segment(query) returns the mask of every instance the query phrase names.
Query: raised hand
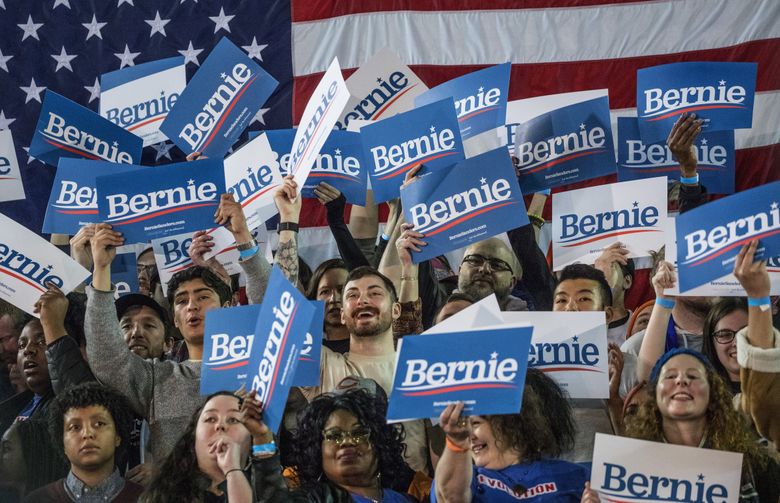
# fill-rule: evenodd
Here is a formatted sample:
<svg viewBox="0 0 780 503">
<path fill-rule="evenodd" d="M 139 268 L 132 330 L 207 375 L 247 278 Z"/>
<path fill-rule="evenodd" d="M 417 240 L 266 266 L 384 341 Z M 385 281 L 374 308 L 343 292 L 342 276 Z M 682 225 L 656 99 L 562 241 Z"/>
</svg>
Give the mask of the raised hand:
<svg viewBox="0 0 780 503">
<path fill-rule="evenodd" d="M 47 284 L 48 289 L 39 299 L 34 306 L 34 312 L 40 316 L 40 320 L 44 333 L 45 341 L 49 344 L 67 334 L 64 323 L 65 318 L 69 304 L 69 301 L 63 292 L 56 286 L 49 281 Z"/>
<path fill-rule="evenodd" d="M 630 253 L 621 242 L 615 242 L 604 248 L 602 253 L 595 261 L 594 267 L 602 271 L 610 286 L 614 288 L 622 271 L 618 264 L 626 265 L 628 261 L 628 256 Z"/>
<path fill-rule="evenodd" d="M 667 139 L 667 144 L 670 150 L 679 163 L 682 175 L 686 177 L 694 176 L 696 172 L 697 162 L 696 154 L 693 148 L 694 143 L 701 131 L 703 120 L 697 119 L 695 114 L 691 113 L 687 113 L 681 115 L 674 125 Z"/>
<path fill-rule="evenodd" d="M 427 242 L 423 241 L 424 234 L 417 232 L 413 230 L 413 224 L 407 223 L 403 223 L 401 226 L 401 234 L 396 241 L 396 247 L 400 261 L 403 266 L 407 266 L 412 265 L 411 251 L 420 252 L 421 250 L 420 246 L 426 246 Z"/>
<path fill-rule="evenodd" d="M 753 240 L 749 243 L 744 245 L 736 257 L 733 273 L 744 289 L 748 297 L 755 298 L 760 298 L 769 296 L 770 292 L 770 282 L 765 260 L 754 262 L 755 253 L 758 247 L 758 240 Z"/>
<path fill-rule="evenodd" d="M 80 228 L 76 235 L 70 239 L 70 253 L 72 258 L 78 263 L 86 269 L 91 271 L 93 266 L 93 262 L 90 245 L 90 238 L 94 237 L 96 225 L 94 224 L 87 224 Z"/>
<path fill-rule="evenodd" d="M 457 403 L 448 405 L 441 414 L 439 419 L 439 423 L 449 440 L 457 446 L 463 449 L 469 449 L 469 438 L 470 432 L 467 418 L 460 416 L 465 404 L 458 402 Z"/>
<path fill-rule="evenodd" d="M 316 195 L 318 199 L 321 204 L 325 205 L 339 198 L 341 194 L 339 190 L 325 182 L 320 182 L 314 190 L 314 194 Z"/>
<path fill-rule="evenodd" d="M 614 343 L 608 343 L 608 367 L 610 399 L 620 398 L 619 392 L 622 373 L 624 366 L 624 357 L 618 345 Z"/>
<path fill-rule="evenodd" d="M 194 265 L 203 267 L 207 267 L 207 263 L 203 256 L 212 250 L 214 245 L 213 237 L 205 231 L 201 230 L 195 232 L 188 250 L 188 253 Z"/>
<path fill-rule="evenodd" d="M 280 222 L 298 223 L 301 207 L 301 199 L 298 193 L 298 187 L 292 175 L 288 175 L 284 177 L 283 184 L 277 189 L 274 195 L 274 200 L 280 215 Z"/>
<path fill-rule="evenodd" d="M 113 230 L 111 224 L 101 223 L 96 225 L 94 236 L 90 237 L 91 250 L 95 270 L 109 267 L 116 254 L 116 247 L 124 245 L 124 239 L 121 233 Z"/>
<path fill-rule="evenodd" d="M 232 233 L 236 243 L 243 243 L 251 241 L 252 237 L 246 221 L 246 218 L 241 204 L 235 201 L 233 194 L 229 193 L 221 194 L 219 206 L 214 216 L 216 224 L 223 226 Z"/>
<path fill-rule="evenodd" d="M 674 287 L 677 281 L 675 270 L 673 265 L 666 261 L 660 261 L 656 274 L 652 277 L 652 283 L 655 292 L 656 298 L 671 298 L 672 296 L 663 293 L 665 289 Z"/>
<path fill-rule="evenodd" d="M 252 436 L 254 446 L 270 443 L 273 439 L 272 433 L 262 420 L 262 405 L 257 398 L 257 393 L 253 390 L 243 399 L 240 411 L 241 413 L 241 420 Z"/>
</svg>

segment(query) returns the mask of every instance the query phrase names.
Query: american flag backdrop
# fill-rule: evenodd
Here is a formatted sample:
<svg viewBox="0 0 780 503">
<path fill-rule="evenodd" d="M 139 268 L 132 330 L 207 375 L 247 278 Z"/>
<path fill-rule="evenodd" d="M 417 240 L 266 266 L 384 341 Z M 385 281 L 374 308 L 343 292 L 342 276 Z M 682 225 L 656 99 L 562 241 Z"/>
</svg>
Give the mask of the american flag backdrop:
<svg viewBox="0 0 780 503">
<path fill-rule="evenodd" d="M 338 57 L 346 76 L 386 45 L 394 49 L 429 87 L 495 63 L 512 62 L 510 100 L 577 90 L 608 88 L 613 117 L 635 114 L 636 69 L 672 62 L 705 60 L 758 62 L 757 95 L 752 129 L 736 131 L 737 191 L 780 179 L 780 2 L 776 0 L 661 0 L 638 2 L 595 0 L 371 0 L 210 1 L 206 0 L 0 0 L 0 128 L 12 129 L 28 200 L 0 204 L 0 211 L 39 232 L 54 170 L 26 155 L 45 89 L 51 89 L 97 111 L 98 75 L 121 67 L 184 54 L 189 77 L 223 35 L 242 47 L 281 83 L 249 129 L 288 127 L 299 118 L 309 96 L 333 57 Z M 151 165 L 181 160 L 182 152 L 167 143 L 145 148 L 144 163 Z M 325 225 L 325 218 L 316 201 L 306 201 L 301 224 L 311 227 Z M 613 182 L 614 176 L 582 184 Z"/>
</svg>

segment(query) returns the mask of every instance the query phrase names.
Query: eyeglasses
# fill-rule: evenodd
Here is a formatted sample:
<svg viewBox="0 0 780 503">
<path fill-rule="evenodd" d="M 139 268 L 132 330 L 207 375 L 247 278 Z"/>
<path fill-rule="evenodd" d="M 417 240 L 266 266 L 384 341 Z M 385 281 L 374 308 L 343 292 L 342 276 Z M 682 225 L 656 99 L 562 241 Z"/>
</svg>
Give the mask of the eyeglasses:
<svg viewBox="0 0 780 503">
<path fill-rule="evenodd" d="M 339 429 L 332 429 L 323 432 L 323 437 L 325 441 L 340 446 L 344 444 L 349 439 L 350 443 L 357 444 L 367 442 L 370 436 L 370 429 L 364 426 L 360 426 L 350 432 L 346 432 Z"/>
<path fill-rule="evenodd" d="M 512 271 L 511 266 L 506 261 L 496 258 L 490 258 L 477 254 L 472 254 L 464 257 L 463 259 L 463 263 L 467 264 L 471 267 L 475 268 L 479 268 L 483 267 L 485 263 L 489 263 L 490 269 L 494 272 L 503 272 Z"/>
<path fill-rule="evenodd" d="M 718 344 L 729 344 L 734 340 L 736 333 L 734 330 L 728 329 L 722 329 L 713 333 L 713 336 Z"/>
<path fill-rule="evenodd" d="M 142 272 L 146 273 L 147 278 L 151 278 L 157 271 L 156 264 L 137 264 L 136 267 L 137 275 L 140 276 Z"/>
</svg>

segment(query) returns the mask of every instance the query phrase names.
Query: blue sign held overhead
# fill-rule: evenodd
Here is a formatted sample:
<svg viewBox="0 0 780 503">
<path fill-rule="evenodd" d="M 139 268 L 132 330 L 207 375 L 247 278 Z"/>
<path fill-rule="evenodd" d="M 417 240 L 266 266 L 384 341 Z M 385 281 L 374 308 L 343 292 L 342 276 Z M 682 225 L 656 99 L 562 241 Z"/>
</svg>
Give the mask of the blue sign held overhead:
<svg viewBox="0 0 780 503">
<path fill-rule="evenodd" d="M 532 327 L 517 327 L 513 328 L 456 333 L 431 334 L 403 339 L 399 344 L 397 361 L 392 389 L 389 399 L 387 419 L 393 421 L 422 418 L 438 417 L 448 404 L 463 401 L 465 415 L 514 414 L 520 412 L 532 332 Z"/>
<path fill-rule="evenodd" d="M 298 364 L 292 384 L 294 386 L 319 386 L 322 342 L 324 327 L 324 302 L 320 301 L 309 301 L 315 308 L 310 327 L 308 331 L 298 358 Z"/>
<path fill-rule="evenodd" d="M 453 99 L 448 98 L 383 120 L 363 127 L 360 132 L 362 139 L 366 164 L 376 202 L 386 201 L 399 197 L 399 190 L 406 172 L 421 164 L 433 170 L 447 167 L 465 158 Z"/>
<path fill-rule="evenodd" d="M 250 372 L 250 355 L 254 346 L 255 335 L 254 331 L 262 305 L 247 305 L 217 309 L 213 309 L 206 312 L 204 337 L 203 358 L 201 365 L 200 394 L 205 395 L 224 390 L 234 391 L 247 384 Z"/>
<path fill-rule="evenodd" d="M 515 127 L 515 157 L 519 158 L 518 179 L 524 193 L 535 193 L 543 190 L 615 173 L 616 169 L 609 110 L 609 102 L 607 97 L 600 97 L 560 108 L 539 116 Z"/>
<path fill-rule="evenodd" d="M 686 291 L 722 277 L 733 271 L 735 258 L 742 246 L 755 239 L 760 240 L 755 259 L 780 256 L 780 182 L 774 182 L 734 194 L 680 214 L 676 219 L 677 260 L 680 291 Z"/>
<path fill-rule="evenodd" d="M 637 118 L 629 117 L 618 117 L 618 182 L 668 175 L 670 182 L 679 176 L 679 163 L 674 158 L 665 141 L 646 145 L 640 138 Z M 720 194 L 732 194 L 735 189 L 735 151 L 733 131 L 714 131 L 700 134 L 694 144 L 697 160 L 697 171 L 700 177 L 700 183 L 706 187 L 709 193 Z"/>
<path fill-rule="evenodd" d="M 160 127 L 161 131 L 186 153 L 198 151 L 209 157 L 221 158 L 235 142 L 279 84 L 276 80 L 228 39 L 224 37 L 216 46 L 184 90 Z"/>
<path fill-rule="evenodd" d="M 131 293 L 135 293 L 139 292 L 138 274 L 136 265 L 137 261 L 136 255 L 133 251 L 126 253 L 117 253 L 111 264 L 111 279 L 115 286 L 115 299 Z"/>
<path fill-rule="evenodd" d="M 99 215 L 102 222 L 110 223 L 114 229 L 123 233 L 126 244 L 144 242 L 176 234 L 211 228 L 220 197 L 225 191 L 223 161 L 215 159 L 207 159 L 194 163 L 179 163 L 145 169 L 142 176 L 135 172 L 97 177 Z"/>
<path fill-rule="evenodd" d="M 506 119 L 506 111 L 511 67 L 510 62 L 486 68 L 448 81 L 425 92 L 415 99 L 415 106 L 418 107 L 450 97 L 454 99 L 461 135 L 463 140 L 503 125 Z"/>
<path fill-rule="evenodd" d="M 133 164 L 140 164 L 143 143 L 142 139 L 90 110 L 47 89 L 44 99 L 39 118 L 30 146 L 29 154 L 39 160 L 55 167 L 61 157 L 108 161 L 114 163 Z"/>
<path fill-rule="evenodd" d="M 413 224 L 416 231 L 423 233 L 428 244 L 421 248 L 422 252 L 412 252 L 413 261 L 417 263 L 523 225 L 529 222 L 513 165 L 505 148 L 501 147 L 461 162 L 448 169 L 424 174 L 401 190 L 401 199 L 406 221 Z"/>
<path fill-rule="evenodd" d="M 752 127 L 752 120 L 757 71 L 757 63 L 725 62 L 681 62 L 637 70 L 637 112 L 641 137 L 648 144 L 665 140 L 681 114 L 690 112 L 705 120 L 701 130 L 708 132 Z"/>
</svg>

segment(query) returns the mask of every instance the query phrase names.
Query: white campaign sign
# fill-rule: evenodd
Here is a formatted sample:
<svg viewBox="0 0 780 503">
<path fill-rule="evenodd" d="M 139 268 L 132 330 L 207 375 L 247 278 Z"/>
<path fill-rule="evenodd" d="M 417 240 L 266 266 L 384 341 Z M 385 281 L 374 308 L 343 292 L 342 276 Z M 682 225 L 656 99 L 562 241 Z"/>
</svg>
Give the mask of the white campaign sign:
<svg viewBox="0 0 780 503">
<path fill-rule="evenodd" d="M 490 295 L 466 308 L 447 319 L 435 325 L 423 333 L 428 334 L 446 333 L 473 330 L 496 326 L 502 324 L 502 314 L 495 295 Z"/>
<path fill-rule="evenodd" d="M 229 274 L 243 273 L 243 270 L 239 264 L 240 253 L 237 249 L 232 233 L 223 227 L 216 227 L 208 231 L 213 239 L 214 246 L 211 252 L 204 255 L 205 260 L 215 257 L 223 265 Z M 264 224 L 252 229 L 252 234 L 258 245 L 259 249 L 259 253 L 265 253 L 267 258 L 269 256 L 266 252 L 269 247 L 269 235 Z"/>
<path fill-rule="evenodd" d="M 737 453 L 647 441 L 596 433 L 591 472 L 591 487 L 599 492 L 602 501 L 632 503 L 706 502 L 711 503 L 735 503 L 739 501 L 739 495 L 743 454 Z"/>
<path fill-rule="evenodd" d="M 47 290 L 46 282 L 51 282 L 67 294 L 91 274 L 66 254 L 50 243 L 20 224 L 4 215 L 0 214 L 0 298 L 33 315 L 34 305 Z"/>
<path fill-rule="evenodd" d="M 349 99 L 350 95 L 341 73 L 338 58 L 334 59 L 314 91 L 305 108 L 297 129 L 290 154 L 290 170 L 299 188 L 303 188 L 306 180 L 321 150 Z"/>
<path fill-rule="evenodd" d="M 12 201 L 25 199 L 25 194 L 23 184 L 15 150 L 12 134 L 11 130 L 0 130 L 0 201 Z"/>
<path fill-rule="evenodd" d="M 675 296 L 711 296 L 734 297 L 745 297 L 746 293 L 742 286 L 733 274 L 731 273 L 716 280 L 711 281 L 705 284 L 681 293 L 679 291 L 679 281 L 673 288 L 665 289 L 664 293 Z M 667 226 L 665 232 L 666 245 L 665 248 L 665 260 L 673 264 L 676 271 L 677 263 L 677 250 L 675 220 L 674 216 L 667 218 Z M 767 266 L 770 282 L 770 295 L 776 295 L 780 294 L 780 267 Z"/>
<path fill-rule="evenodd" d="M 630 253 L 628 257 L 647 257 L 651 250 L 657 250 L 664 245 L 664 229 L 667 213 L 667 181 L 666 176 L 648 179 L 616 183 L 557 193 L 552 202 L 553 269 L 557 271 L 570 264 L 579 263 L 593 264 L 604 248 L 619 240 Z"/>
</svg>

